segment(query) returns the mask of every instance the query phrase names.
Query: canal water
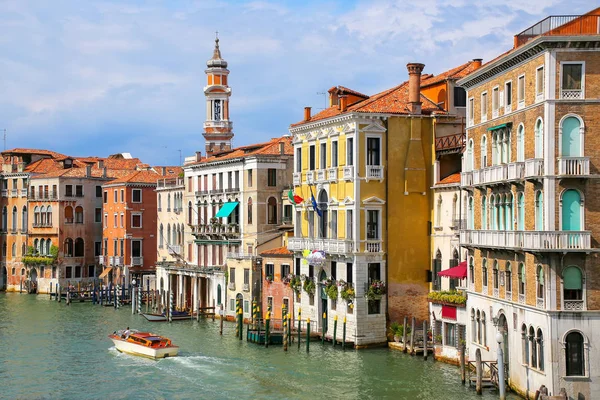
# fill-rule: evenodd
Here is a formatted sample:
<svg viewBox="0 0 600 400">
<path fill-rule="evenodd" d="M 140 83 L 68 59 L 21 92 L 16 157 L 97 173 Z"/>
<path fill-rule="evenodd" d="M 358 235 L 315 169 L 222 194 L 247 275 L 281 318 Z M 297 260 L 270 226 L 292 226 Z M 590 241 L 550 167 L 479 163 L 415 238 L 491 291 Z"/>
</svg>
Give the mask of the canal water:
<svg viewBox="0 0 600 400">
<path fill-rule="evenodd" d="M 90 303 L 74 303 L 70 306 L 52 301 L 45 295 L 8 294 L 0 293 L 0 398 L 39 399 L 253 399 L 269 398 L 286 399 L 438 399 L 494 399 L 497 395 L 476 396 L 475 391 L 461 385 L 458 368 L 438 362 L 426 361 L 382 348 L 356 351 L 332 348 L 331 343 L 323 347 L 320 342 L 311 342 L 309 355 L 303 345 L 300 351 L 294 345 L 286 354 L 281 347 L 273 346 L 267 349 L 234 338 L 234 324 L 225 323 L 223 336 L 219 336 L 219 321 L 182 321 L 169 323 L 149 323 L 142 316 L 132 315 L 130 308 L 115 309 L 107 307 L 94 306 Z M 180 357 L 154 361 L 123 354 L 116 351 L 106 335 L 126 326 L 170 337 L 180 348 Z"/>
</svg>

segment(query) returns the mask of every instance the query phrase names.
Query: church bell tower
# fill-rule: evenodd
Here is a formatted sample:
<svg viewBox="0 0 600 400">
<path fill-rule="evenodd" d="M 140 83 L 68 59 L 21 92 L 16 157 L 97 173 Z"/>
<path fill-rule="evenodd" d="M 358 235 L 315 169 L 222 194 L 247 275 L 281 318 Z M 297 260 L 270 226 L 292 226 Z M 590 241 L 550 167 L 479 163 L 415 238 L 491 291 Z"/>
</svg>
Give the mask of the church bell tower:
<svg viewBox="0 0 600 400">
<path fill-rule="evenodd" d="M 231 95 L 231 89 L 228 85 L 228 75 L 227 62 L 221 56 L 218 37 L 215 38 L 215 46 L 212 58 L 207 61 L 207 68 L 205 72 L 207 76 L 207 85 L 204 89 L 206 101 L 206 119 L 204 123 L 204 128 L 205 148 L 207 156 L 232 149 L 231 142 L 234 135 L 232 130 L 233 126 L 229 116 L 229 99 Z"/>
</svg>

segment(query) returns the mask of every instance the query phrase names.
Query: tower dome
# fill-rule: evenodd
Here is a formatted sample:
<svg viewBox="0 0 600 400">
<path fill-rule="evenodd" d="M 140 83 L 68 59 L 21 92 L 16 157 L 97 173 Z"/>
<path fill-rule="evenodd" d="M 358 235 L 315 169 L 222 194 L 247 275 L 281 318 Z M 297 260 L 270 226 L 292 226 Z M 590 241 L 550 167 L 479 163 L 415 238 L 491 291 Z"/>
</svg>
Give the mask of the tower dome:
<svg viewBox="0 0 600 400">
<path fill-rule="evenodd" d="M 215 46 L 213 54 L 213 57 L 209 60 L 207 62 L 207 67 L 210 68 L 227 68 L 227 63 L 223 58 L 222 60 L 221 53 L 219 47 L 219 41 L 218 36 L 215 40 Z"/>
</svg>

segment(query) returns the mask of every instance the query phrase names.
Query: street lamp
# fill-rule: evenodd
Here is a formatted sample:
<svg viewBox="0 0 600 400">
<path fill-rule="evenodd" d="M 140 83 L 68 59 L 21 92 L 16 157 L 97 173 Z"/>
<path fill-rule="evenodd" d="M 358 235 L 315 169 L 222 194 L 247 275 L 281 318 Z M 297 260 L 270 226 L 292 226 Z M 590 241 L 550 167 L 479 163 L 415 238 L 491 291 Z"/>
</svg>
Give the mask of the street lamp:
<svg viewBox="0 0 600 400">
<path fill-rule="evenodd" d="M 496 334 L 496 340 L 498 344 L 497 360 L 498 366 L 498 378 L 499 396 L 500 400 L 505 400 L 505 386 L 504 369 L 503 350 L 502 346 L 503 342 L 503 334 L 499 330 Z"/>
</svg>

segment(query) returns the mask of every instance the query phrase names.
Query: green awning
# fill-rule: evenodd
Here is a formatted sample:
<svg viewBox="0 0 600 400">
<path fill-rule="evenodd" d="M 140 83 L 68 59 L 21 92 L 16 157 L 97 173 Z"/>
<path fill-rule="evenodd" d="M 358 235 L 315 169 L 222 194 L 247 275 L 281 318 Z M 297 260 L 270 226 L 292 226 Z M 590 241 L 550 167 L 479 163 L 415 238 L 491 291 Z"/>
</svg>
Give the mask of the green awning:
<svg viewBox="0 0 600 400">
<path fill-rule="evenodd" d="M 487 127 L 487 131 L 492 131 L 504 128 L 509 127 L 513 124 L 509 122 L 510 123 L 506 123 L 495 126 L 488 128 Z"/>
<path fill-rule="evenodd" d="M 217 213 L 216 216 L 218 218 L 224 218 L 228 217 L 239 203 L 237 202 L 226 202 Z"/>
<path fill-rule="evenodd" d="M 563 281 L 564 289 L 575 290 L 582 290 L 582 277 L 581 270 L 576 267 L 570 266 L 565 269 L 563 273 Z"/>
</svg>

